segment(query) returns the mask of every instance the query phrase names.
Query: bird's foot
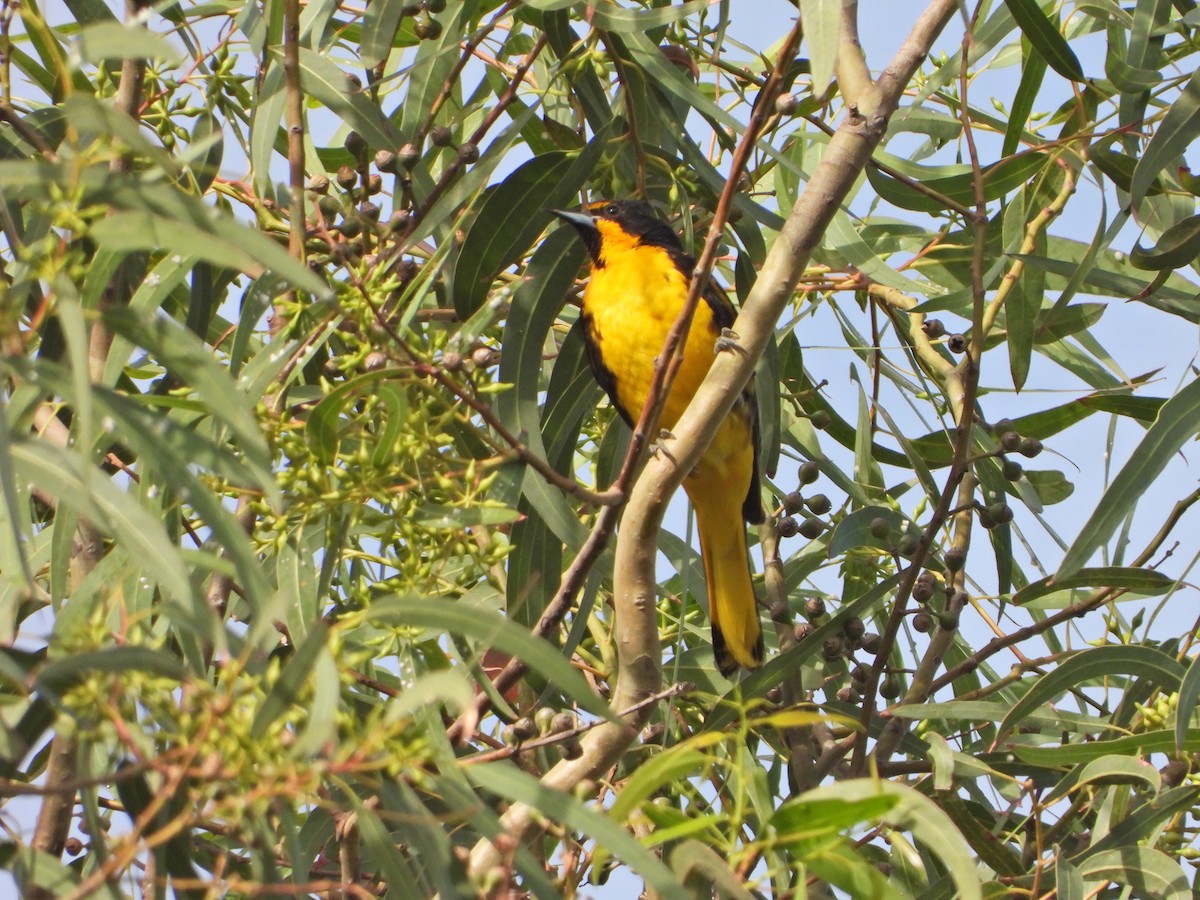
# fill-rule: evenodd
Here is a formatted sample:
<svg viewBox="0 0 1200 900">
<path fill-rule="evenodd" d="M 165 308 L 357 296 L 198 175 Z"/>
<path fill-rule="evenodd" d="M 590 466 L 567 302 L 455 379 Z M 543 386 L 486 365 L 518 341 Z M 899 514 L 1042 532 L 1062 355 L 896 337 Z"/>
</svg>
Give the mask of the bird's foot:
<svg viewBox="0 0 1200 900">
<path fill-rule="evenodd" d="M 668 458 L 672 458 L 667 448 L 666 441 L 673 439 L 674 436 L 670 430 L 664 428 L 660 430 L 658 438 L 651 443 L 649 451 L 652 456 L 661 453 Z"/>
<path fill-rule="evenodd" d="M 741 352 L 743 348 L 740 346 L 738 334 L 730 328 L 722 328 L 720 335 L 715 342 L 714 351 L 717 352 L 736 351 Z"/>
</svg>

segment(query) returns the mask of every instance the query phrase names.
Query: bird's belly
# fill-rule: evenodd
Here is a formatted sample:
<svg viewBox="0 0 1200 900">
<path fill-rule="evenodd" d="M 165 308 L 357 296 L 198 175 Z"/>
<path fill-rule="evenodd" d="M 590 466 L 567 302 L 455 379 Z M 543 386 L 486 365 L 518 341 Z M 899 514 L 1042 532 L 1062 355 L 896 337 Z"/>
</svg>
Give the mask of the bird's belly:
<svg viewBox="0 0 1200 900">
<path fill-rule="evenodd" d="M 593 315 L 593 326 L 600 344 L 604 348 L 603 359 L 615 382 L 618 400 L 629 416 L 636 421 L 651 387 L 656 359 L 662 352 L 668 334 L 678 315 L 678 309 L 671 310 L 669 315 L 649 313 L 645 310 L 631 314 L 618 306 Z M 698 389 L 713 361 L 715 336 L 700 322 L 694 321 L 690 330 L 683 361 L 667 399 L 660 421 L 663 428 L 672 428 Z"/>
</svg>

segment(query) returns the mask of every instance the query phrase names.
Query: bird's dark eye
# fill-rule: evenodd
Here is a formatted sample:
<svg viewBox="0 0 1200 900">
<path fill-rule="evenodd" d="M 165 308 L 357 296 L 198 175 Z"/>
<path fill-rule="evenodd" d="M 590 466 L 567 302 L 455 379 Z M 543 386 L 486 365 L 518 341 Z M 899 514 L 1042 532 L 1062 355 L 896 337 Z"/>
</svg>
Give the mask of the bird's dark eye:
<svg viewBox="0 0 1200 900">
<path fill-rule="evenodd" d="M 614 203 L 610 203 L 604 207 L 603 214 L 607 216 L 615 216 L 618 214 L 619 210 L 618 206 Z"/>
</svg>

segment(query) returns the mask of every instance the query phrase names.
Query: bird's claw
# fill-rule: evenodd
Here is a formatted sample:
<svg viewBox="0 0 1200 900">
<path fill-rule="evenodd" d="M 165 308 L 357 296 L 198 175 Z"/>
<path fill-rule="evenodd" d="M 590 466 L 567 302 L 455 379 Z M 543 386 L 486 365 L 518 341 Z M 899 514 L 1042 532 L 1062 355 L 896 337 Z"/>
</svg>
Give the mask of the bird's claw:
<svg viewBox="0 0 1200 900">
<path fill-rule="evenodd" d="M 742 350 L 737 333 L 730 328 L 722 328 L 720 335 L 715 342 L 714 352 L 735 351 L 740 351 Z"/>
<path fill-rule="evenodd" d="M 661 453 L 669 458 L 671 458 L 665 442 L 668 440 L 673 439 L 674 435 L 669 429 L 664 428 L 660 429 L 659 436 L 650 446 L 649 452 L 652 456 Z"/>
</svg>

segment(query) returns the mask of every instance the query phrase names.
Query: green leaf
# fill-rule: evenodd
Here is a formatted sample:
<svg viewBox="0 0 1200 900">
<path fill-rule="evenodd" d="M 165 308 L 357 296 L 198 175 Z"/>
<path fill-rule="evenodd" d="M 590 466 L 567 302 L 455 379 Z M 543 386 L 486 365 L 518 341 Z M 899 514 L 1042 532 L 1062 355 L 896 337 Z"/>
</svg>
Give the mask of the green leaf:
<svg viewBox="0 0 1200 900">
<path fill-rule="evenodd" d="M 1089 161 L 1093 164 L 1119 188 L 1127 192 L 1131 190 L 1133 178 L 1138 162 L 1136 158 L 1120 152 L 1099 147 L 1093 147 L 1089 152 Z M 1146 187 L 1146 196 L 1155 196 L 1163 194 L 1165 189 L 1161 176 L 1156 174 L 1154 178 Z"/>
<path fill-rule="evenodd" d="M 1163 406 L 1167 402 L 1167 398 L 1139 397 L 1117 394 L 1095 394 L 1079 399 L 1079 403 L 1096 410 L 1132 418 L 1144 424 L 1151 424 L 1159 415 Z"/>
<path fill-rule="evenodd" d="M 363 847 L 387 884 L 389 892 L 395 892 L 397 896 L 414 898 L 425 896 L 413 867 L 376 813 L 356 796 L 351 796 L 354 807 L 355 819 Z"/>
<path fill-rule="evenodd" d="M 1026 604 L 1057 591 L 1070 590 L 1087 587 L 1101 587 L 1133 590 L 1149 596 L 1165 593 L 1177 583 L 1176 579 L 1154 570 L 1131 567 L 1098 567 L 1082 569 L 1067 577 L 1051 576 L 1029 584 L 1012 596 L 1012 602 L 1017 605 Z"/>
<path fill-rule="evenodd" d="M 1056 851 L 1056 856 L 1054 869 L 1055 887 L 1057 900 L 1086 900 L 1087 894 L 1086 886 L 1082 876 L 1079 871 L 1066 857 L 1060 846 Z"/>
<path fill-rule="evenodd" d="M 202 223 L 168 218 L 144 211 L 116 212 L 93 224 L 89 235 L 102 247 L 113 252 L 128 252 L 138 250 L 165 252 L 200 258 L 219 266 L 229 266 L 254 276 L 269 268 L 302 289 L 321 297 L 329 296 L 330 290 L 324 281 L 289 255 L 282 246 L 259 232 L 223 216 Z"/>
<path fill-rule="evenodd" d="M 901 802 L 899 797 L 882 793 L 872 796 L 861 796 L 853 800 L 839 796 L 824 796 L 814 797 L 804 794 L 786 801 L 776 809 L 767 824 L 774 833 L 774 839 L 783 842 L 804 841 L 823 834 L 833 834 L 847 830 L 863 822 L 879 822 Z"/>
<path fill-rule="evenodd" d="M 520 519 L 520 512 L 509 507 L 500 505 L 488 505 L 486 501 L 475 501 L 475 505 L 459 507 L 436 504 L 425 504 L 415 512 L 413 520 L 423 527 L 453 529 L 482 525 L 487 526 L 503 525 Z"/>
<path fill-rule="evenodd" d="M 1067 306 L 1056 306 L 1048 310 L 1038 317 L 1034 339 L 1039 344 L 1053 343 L 1091 327 L 1099 321 L 1108 308 L 1104 303 L 1081 303 Z M 1034 283 L 1039 289 L 1044 288 L 1044 279 L 1036 279 Z M 1030 271 L 1027 267 L 1026 274 Z"/>
<path fill-rule="evenodd" d="M 939 793 L 937 801 L 950 817 L 959 831 L 977 853 L 981 861 L 1001 875 L 1018 876 L 1025 874 L 1026 868 L 1019 855 L 1012 846 L 994 833 L 996 823 L 992 809 L 977 803 L 965 801 L 947 788 L 946 793 Z"/>
<path fill-rule="evenodd" d="M 1069 46 L 1059 29 L 1048 17 L 1036 0 L 1005 0 L 1007 7 L 1032 45 L 1059 74 L 1072 81 L 1084 81 L 1084 76 L 1078 58 Z"/>
<path fill-rule="evenodd" d="M 163 37 L 137 25 L 128 26 L 115 21 L 90 24 L 80 30 L 77 41 L 78 52 L 82 59 L 95 64 L 114 59 L 155 59 L 164 61 L 173 66 L 181 61 L 183 54 Z"/>
<path fill-rule="evenodd" d="M 52 446 L 46 441 L 23 441 L 12 445 L 12 456 L 18 477 L 27 480 L 124 544 L 130 553 L 142 563 L 144 573 L 158 583 L 167 597 L 195 613 L 204 610 L 198 621 L 211 621 L 211 611 L 194 593 L 178 548 L 167 534 L 161 521 L 137 503 L 132 496 L 119 489 L 106 477 L 84 465 L 78 456 Z"/>
<path fill-rule="evenodd" d="M 953 880 L 960 900 L 981 900 L 982 896 L 979 875 L 969 847 L 948 816 L 927 797 L 901 783 L 862 778 L 821 787 L 802 793 L 797 800 L 809 802 L 831 800 L 851 805 L 866 801 L 885 799 L 892 802 L 890 808 L 881 812 L 880 819 L 887 826 L 910 833 L 943 864 Z"/>
<path fill-rule="evenodd" d="M 1035 492 L 1038 500 L 1044 507 L 1062 502 L 1072 496 L 1075 489 L 1074 484 L 1067 480 L 1062 472 L 1055 470 L 1036 470 L 1026 469 L 1023 476 Z"/>
<path fill-rule="evenodd" d="M 625 822 L 630 814 L 662 786 L 703 772 L 709 759 L 708 755 L 689 747 L 686 743 L 665 750 L 639 765 L 622 788 L 608 813 L 617 822 Z"/>
<path fill-rule="evenodd" d="M 1110 830 L 1092 843 L 1090 847 L 1071 858 L 1083 871 L 1087 861 L 1114 850 L 1119 852 L 1130 847 L 1135 847 L 1157 835 L 1166 823 L 1195 805 L 1200 799 L 1200 787 L 1188 784 L 1165 791 L 1140 804 L 1135 805 L 1118 821 L 1114 821 Z M 1163 895 L 1152 892 L 1139 896 L 1158 897 Z"/>
<path fill-rule="evenodd" d="M 368 621 L 419 628 L 426 628 L 466 636 L 521 660 L 586 710 L 606 718 L 610 715 L 607 705 L 597 697 L 579 671 L 560 655 L 551 644 L 534 636 L 493 610 L 473 604 L 448 602 L 431 604 L 425 598 L 391 598 L 373 601 L 367 613 Z"/>
<path fill-rule="evenodd" d="M 328 464 L 336 460 L 340 446 L 343 413 L 350 404 L 365 393 L 374 392 L 379 383 L 393 376 L 385 368 L 353 376 L 326 393 L 311 411 L 305 424 L 305 437 L 311 452 L 318 461 Z"/>
<path fill-rule="evenodd" d="M 617 6 L 598 5 L 588 6 L 593 26 L 608 31 L 619 33 L 644 32 L 680 21 L 685 18 L 708 7 L 712 0 L 689 0 L 678 5 L 670 5 L 648 9 L 623 9 Z M 544 9 L 549 7 L 539 4 Z"/>
<path fill-rule="evenodd" d="M 1109 740 L 1090 740 L 1078 743 L 1040 747 L 1036 747 L 1013 743 L 1006 749 L 1023 762 L 1040 767 L 1057 767 L 1075 765 L 1088 762 L 1109 755 L 1126 755 L 1143 757 L 1152 753 L 1176 753 L 1176 734 L 1172 731 L 1160 730 Z M 1184 751 L 1193 753 L 1200 749 L 1200 729 L 1188 728 L 1183 743 Z"/>
<path fill-rule="evenodd" d="M 35 682 L 39 690 L 57 695 L 98 672 L 117 674 L 139 671 L 176 681 L 183 681 L 188 672 L 179 659 L 161 650 L 140 646 L 123 646 L 69 655 L 62 659 L 47 664 L 38 671 Z"/>
<path fill-rule="evenodd" d="M 467 776 L 475 786 L 519 803 L 527 804 L 548 820 L 587 835 L 633 869 L 645 882 L 647 887 L 665 897 L 686 900 L 692 895 L 677 882 L 673 873 L 620 824 L 601 812 L 588 808 L 569 794 L 550 790 L 538 779 L 522 771 L 510 763 L 483 763 L 465 768 Z"/>
<path fill-rule="evenodd" d="M 1005 317 L 1010 368 L 1014 386 L 1018 392 L 1024 387 L 1029 371 L 1035 333 L 1044 295 L 1045 273 L 1036 267 L 1026 266 L 1012 288 L 1005 302 Z M 1045 253 L 1045 233 L 1039 230 L 1036 240 L 1037 253 Z M 1024 232 L 1024 204 L 1014 204 L 1012 208 L 1021 211 L 1021 227 L 1019 231 Z M 1031 189 L 1028 193 L 1032 197 Z"/>
<path fill-rule="evenodd" d="M 808 48 L 811 62 L 811 92 L 816 97 L 823 97 L 834 77 L 836 59 L 839 47 L 843 8 L 842 0 L 799 0 L 799 9 L 805 41 Z"/>
<path fill-rule="evenodd" d="M 463 319 L 469 318 L 482 306 L 498 273 L 516 261 L 551 220 L 549 208 L 566 204 L 575 196 L 594 166 L 607 139 L 601 135 L 594 138 L 582 152 L 573 155 L 560 152 L 543 154 L 523 164 L 488 193 L 464 239 L 454 272 L 455 308 Z"/>
<path fill-rule="evenodd" d="M 286 138 L 281 129 L 287 97 L 284 65 L 281 56 L 273 54 L 266 57 L 266 72 L 261 80 L 255 79 L 255 92 L 250 110 L 249 145 L 249 154 L 255 190 L 263 197 L 275 196 L 271 162 L 281 136 L 286 143 Z"/>
<path fill-rule="evenodd" d="M 21 897 L 41 896 L 72 896 L 78 884 L 78 878 L 74 870 L 63 863 L 59 857 L 28 847 L 19 849 L 15 856 L 4 860 L 5 868 L 11 868 L 12 877 Z"/>
<path fill-rule="evenodd" d="M 748 890 L 741 877 L 730 869 L 730 863 L 711 847 L 696 839 L 688 839 L 680 842 L 671 852 L 668 860 L 671 868 L 683 885 L 707 892 L 711 890 L 715 892 L 715 896 L 732 900 L 755 900 L 755 895 Z M 654 834 L 661 834 L 661 829 Z"/>
<path fill-rule="evenodd" d="M 1200 380 L 1195 380 L 1164 404 L 1157 418 L 1129 459 L 1111 483 L 1060 564 L 1056 577 L 1065 578 L 1080 570 L 1098 548 L 1104 545 L 1137 504 L 1149 486 L 1161 473 L 1171 459 L 1200 429 Z"/>
<path fill-rule="evenodd" d="M 1184 674 L 1182 666 L 1172 657 L 1157 648 L 1139 645 L 1100 647 L 1079 652 L 1036 681 L 1007 714 L 997 730 L 1001 734 L 1006 734 L 1019 724 L 1027 715 L 1062 693 L 1095 681 L 1101 682 L 1110 677 L 1120 675 L 1140 676 L 1171 690 L 1176 689 Z"/>
<path fill-rule="evenodd" d="M 515 293 L 505 325 L 499 376 L 501 381 L 513 384 L 513 390 L 496 397 L 496 411 L 511 429 L 525 435 L 530 451 L 551 459 L 544 444 L 539 409 L 542 386 L 542 357 L 548 334 L 585 256 L 580 240 L 566 228 L 552 232 L 539 246 L 525 273 L 526 279 Z M 579 547 L 587 537 L 575 511 L 560 490 L 548 488 L 541 476 L 529 471 L 523 481 L 523 495 L 556 537 L 569 547 Z M 588 386 L 575 396 L 595 396 L 594 379 L 582 364 L 582 353 L 572 354 L 567 352 L 572 345 L 582 352 L 582 339 L 575 335 L 577 324 L 564 342 L 562 354 L 551 378 L 558 385 L 566 375 L 562 367 L 581 372 L 580 379 Z M 575 445 L 580 420 L 572 416 L 561 417 L 570 410 L 555 409 L 548 396 L 547 429 L 555 425 L 562 429 L 562 454 Z M 549 411 L 555 411 L 555 419 L 549 418 Z"/>
<path fill-rule="evenodd" d="M 272 456 L 254 412 L 254 403 L 259 399 L 241 392 L 224 367 L 214 359 L 210 350 L 194 335 L 167 317 L 145 317 L 129 309 L 117 308 L 106 312 L 106 321 L 122 336 L 153 354 L 156 359 L 182 382 L 189 385 L 203 401 L 205 410 L 228 428 L 236 438 L 238 449 L 259 474 L 259 486 L 271 493 L 273 501 L 278 500 L 278 490 L 269 474 L 272 470 Z"/>
<path fill-rule="evenodd" d="M 392 149 L 399 146 L 398 136 L 378 106 L 369 100 L 367 94 L 353 84 L 345 73 L 326 56 L 302 46 L 299 53 L 302 86 L 306 96 L 322 104 L 365 139 L 371 149 Z M 272 49 L 271 54 L 282 65 L 282 50 Z"/>
<path fill-rule="evenodd" d="M 1098 854 L 1079 864 L 1079 872 L 1085 882 L 1099 882 L 1112 881 L 1132 888 L 1135 896 L 1156 898 L 1156 900 L 1188 900 L 1193 897 L 1188 878 L 1178 864 L 1165 854 L 1159 851 L 1131 844 L 1122 848 Z"/>
<path fill-rule="evenodd" d="M 1190 265 L 1200 257 L 1200 215 L 1194 215 L 1177 222 L 1160 235 L 1158 242 L 1153 249 L 1146 249 L 1139 244 L 1134 247 L 1129 256 L 1132 265 L 1142 270 L 1167 271 Z"/>
<path fill-rule="evenodd" d="M 830 559 L 838 558 L 855 549 L 870 547 L 885 553 L 894 552 L 901 537 L 908 535 L 919 537 L 922 530 L 904 514 L 890 507 L 872 506 L 858 509 L 844 517 L 837 525 L 830 537 L 826 552 Z M 888 533 L 882 537 L 875 536 L 870 529 L 875 520 L 883 520 L 888 526 Z"/>
<path fill-rule="evenodd" d="M 1023 45 L 1023 54 L 1021 78 L 1011 107 L 1001 155 L 1006 158 L 1016 152 L 1021 144 L 1021 140 L 1043 82 L 1047 64 L 1045 56 L 1036 50 L 1028 53 L 1030 45 Z"/>
<path fill-rule="evenodd" d="M 1200 69 L 1193 74 L 1154 132 L 1134 172 L 1130 188 L 1130 206 L 1137 210 L 1159 173 L 1174 165 L 1200 133 Z"/>
<path fill-rule="evenodd" d="M 1158 770 L 1144 760 L 1133 757 L 1120 755 L 1111 755 L 1090 761 L 1058 783 L 1046 797 L 1046 802 L 1050 803 L 1085 785 L 1097 782 L 1104 784 L 1120 783 L 1125 784 L 1144 784 L 1156 795 L 1162 786 L 1162 777 Z"/>
<path fill-rule="evenodd" d="M 886 153 L 876 153 L 876 157 L 903 175 L 920 183 L 962 206 L 973 206 L 975 202 L 974 174 L 968 166 L 922 166 Z M 989 201 L 1005 196 L 1031 180 L 1047 163 L 1047 155 L 1035 152 L 1025 152 L 984 167 L 982 171 L 985 199 Z M 870 166 L 867 170 L 868 180 L 883 199 L 901 208 L 915 211 L 937 213 L 944 211 L 945 205 L 941 200 L 919 191 L 905 182 Z"/>
<path fill-rule="evenodd" d="M 1177 752 L 1182 752 L 1187 733 L 1197 702 L 1200 697 L 1200 656 L 1192 659 L 1181 683 L 1177 702 L 1175 735 Z"/>
<path fill-rule="evenodd" d="M 374 68 L 384 62 L 390 54 L 405 11 L 405 5 L 401 3 L 372 2 L 367 4 L 362 27 L 362 36 L 359 48 L 361 61 L 364 67 L 369 69 Z"/>
</svg>

